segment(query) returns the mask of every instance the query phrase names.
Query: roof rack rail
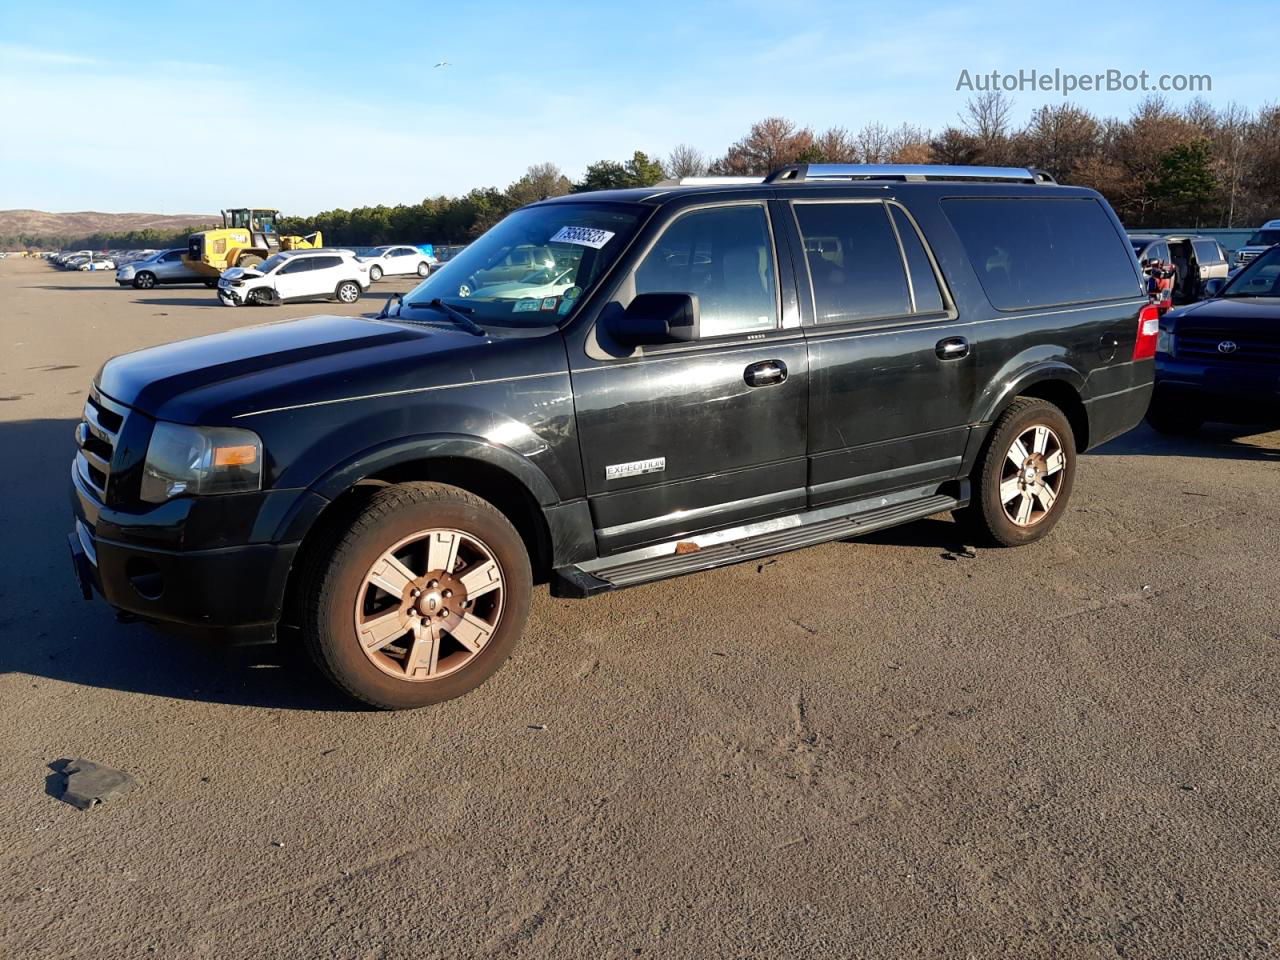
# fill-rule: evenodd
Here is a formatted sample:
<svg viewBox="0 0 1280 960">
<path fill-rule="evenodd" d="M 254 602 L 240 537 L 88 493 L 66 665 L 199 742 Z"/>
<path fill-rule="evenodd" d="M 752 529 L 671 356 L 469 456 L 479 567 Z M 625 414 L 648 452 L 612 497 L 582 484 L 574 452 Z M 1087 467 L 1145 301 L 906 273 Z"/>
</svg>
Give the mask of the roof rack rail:
<svg viewBox="0 0 1280 960">
<path fill-rule="evenodd" d="M 763 182 L 771 184 L 808 182 L 837 179 L 917 181 L 964 181 L 1015 182 L 1031 184 L 1055 184 L 1056 180 L 1049 174 L 1032 167 L 963 166 L 926 164 L 861 164 L 825 163 L 821 164 L 795 164 L 784 166 L 770 173 Z"/>
<path fill-rule="evenodd" d="M 742 184 L 752 183 L 759 184 L 765 182 L 765 178 L 756 176 L 744 176 L 728 175 L 724 176 L 704 175 L 702 176 L 689 176 L 681 177 L 676 184 L 680 186 L 712 186 Z"/>
</svg>

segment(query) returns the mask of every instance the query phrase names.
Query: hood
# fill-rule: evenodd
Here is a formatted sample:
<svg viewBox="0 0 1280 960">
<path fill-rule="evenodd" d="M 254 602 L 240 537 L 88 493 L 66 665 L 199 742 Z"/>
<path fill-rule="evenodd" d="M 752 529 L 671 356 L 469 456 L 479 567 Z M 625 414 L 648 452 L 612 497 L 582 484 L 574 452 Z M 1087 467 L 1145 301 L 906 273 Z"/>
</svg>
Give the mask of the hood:
<svg viewBox="0 0 1280 960">
<path fill-rule="evenodd" d="M 1280 298 L 1274 297 L 1220 298 L 1201 301 L 1170 312 L 1165 319 L 1175 327 L 1184 324 L 1210 330 L 1216 329 L 1235 330 L 1252 323 L 1272 325 L 1280 325 Z"/>
<path fill-rule="evenodd" d="M 494 341 L 453 330 L 358 317 L 318 316 L 261 325 L 145 349 L 110 359 L 97 375 L 97 385 L 105 395 L 156 418 L 190 424 L 226 424 L 237 414 L 425 387 L 483 377 L 478 371 L 493 351 Z M 445 355 L 448 362 L 429 362 L 435 357 Z"/>
<path fill-rule="evenodd" d="M 265 276 L 265 274 L 258 270 L 251 267 L 231 267 L 222 272 L 221 277 L 230 280 L 256 278 Z"/>
</svg>

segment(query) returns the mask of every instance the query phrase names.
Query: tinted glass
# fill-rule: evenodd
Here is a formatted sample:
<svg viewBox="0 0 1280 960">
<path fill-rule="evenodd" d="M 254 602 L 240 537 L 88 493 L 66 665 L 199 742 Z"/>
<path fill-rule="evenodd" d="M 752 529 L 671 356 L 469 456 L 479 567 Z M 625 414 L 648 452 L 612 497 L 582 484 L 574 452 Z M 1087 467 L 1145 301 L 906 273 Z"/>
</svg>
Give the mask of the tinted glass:
<svg viewBox="0 0 1280 960">
<path fill-rule="evenodd" d="M 337 267 L 342 264 L 342 258 L 334 256 L 319 257 L 309 258 L 312 265 L 311 269 L 316 270 L 327 269 Z"/>
<path fill-rule="evenodd" d="M 1280 247 L 1273 247 L 1255 259 L 1229 282 L 1222 292 L 1223 297 L 1280 297 Z"/>
<path fill-rule="evenodd" d="M 1134 297 L 1142 293 L 1124 240 L 1101 205 L 1091 198 L 949 198 L 941 202 L 964 246 L 972 265 L 991 303 L 999 309 L 1011 310 Z"/>
<path fill-rule="evenodd" d="M 635 294 L 663 292 L 696 294 L 699 299 L 701 336 L 709 337 L 774 328 L 778 322 L 773 251 L 766 212 L 759 205 L 737 205 L 695 211 L 684 215 L 670 225 L 635 270 Z"/>
<path fill-rule="evenodd" d="M 819 324 L 912 313 L 903 259 L 886 208 L 881 202 L 870 203 L 798 204 L 793 206 L 803 240 Z"/>
<path fill-rule="evenodd" d="M 284 265 L 280 270 L 280 274 L 296 274 L 311 270 L 313 267 L 314 258 L 300 258 L 292 260 Z"/>
<path fill-rule="evenodd" d="M 1193 250 L 1198 260 L 1202 263 L 1211 263 L 1216 262 L 1220 259 L 1216 243 L 1212 241 L 1193 241 Z"/>
<path fill-rule="evenodd" d="M 935 274 L 918 232 L 902 209 L 890 204 L 890 210 L 899 234 L 906 258 L 914 296 L 914 309 L 918 314 L 944 311 L 944 303 Z"/>
</svg>

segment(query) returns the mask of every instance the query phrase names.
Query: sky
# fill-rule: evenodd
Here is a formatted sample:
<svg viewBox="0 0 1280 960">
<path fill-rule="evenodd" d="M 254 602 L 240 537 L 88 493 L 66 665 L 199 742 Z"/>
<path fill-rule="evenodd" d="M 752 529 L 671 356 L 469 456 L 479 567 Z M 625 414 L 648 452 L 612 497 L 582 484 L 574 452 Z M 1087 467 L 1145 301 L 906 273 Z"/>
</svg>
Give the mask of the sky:
<svg viewBox="0 0 1280 960">
<path fill-rule="evenodd" d="M 627 159 L 636 148 L 660 157 L 682 142 L 716 156 L 763 116 L 782 115 L 816 129 L 908 122 L 936 129 L 954 121 L 972 91 L 955 89 L 962 73 L 1039 71 L 1209 74 L 1211 104 L 1255 107 L 1280 97 L 1280 58 L 1276 58 L 1274 6 L 1257 0 L 1234 3 L 1230 17 L 1204 18 L 1217 7 L 1168 0 L 1156 6 L 1084 0 L 1053 8 L 997 0 L 966 6 L 918 0 L 909 4 L 751 0 L 607 2 L 329 2 L 239 4 L 222 13 L 202 5 L 0 0 L 0 208 L 204 213 L 230 206 L 269 205 L 299 216 L 337 207 L 403 203 L 515 181 L 530 164 L 551 161 L 573 179 L 596 159 Z M 1068 101 L 1105 115 L 1125 116 L 1144 95 L 1136 92 L 1036 92 L 1011 93 L 1019 122 L 1040 104 Z M 1169 93 L 1170 103 L 1183 104 L 1190 94 Z"/>
</svg>

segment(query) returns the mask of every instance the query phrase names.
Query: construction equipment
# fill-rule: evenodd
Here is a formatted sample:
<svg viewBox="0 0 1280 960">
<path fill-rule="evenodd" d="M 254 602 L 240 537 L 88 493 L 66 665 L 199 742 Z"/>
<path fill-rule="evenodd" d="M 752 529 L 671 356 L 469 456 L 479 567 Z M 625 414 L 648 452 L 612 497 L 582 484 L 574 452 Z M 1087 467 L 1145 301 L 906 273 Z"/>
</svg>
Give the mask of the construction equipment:
<svg viewBox="0 0 1280 960">
<path fill-rule="evenodd" d="M 236 266 L 245 267 L 256 265 L 280 250 L 314 249 L 324 245 L 320 231 L 305 236 L 281 235 L 278 228 L 279 210 L 267 208 L 233 208 L 221 211 L 223 228 L 204 231 L 190 235 L 184 260 L 192 269 L 211 277 L 218 277 L 224 269 Z"/>
</svg>

